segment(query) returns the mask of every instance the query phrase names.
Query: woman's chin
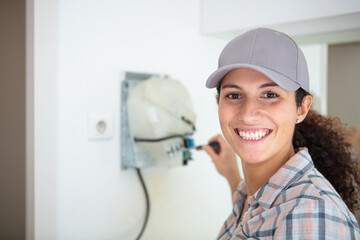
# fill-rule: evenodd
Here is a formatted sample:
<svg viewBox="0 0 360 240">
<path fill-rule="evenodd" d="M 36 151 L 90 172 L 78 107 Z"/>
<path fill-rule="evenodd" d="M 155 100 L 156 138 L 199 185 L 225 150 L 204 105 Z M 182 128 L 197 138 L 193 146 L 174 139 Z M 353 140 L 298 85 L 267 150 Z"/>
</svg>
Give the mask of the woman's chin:
<svg viewBox="0 0 360 240">
<path fill-rule="evenodd" d="M 264 151 L 260 150 L 256 151 L 252 150 L 253 151 L 242 151 L 238 153 L 239 156 L 242 161 L 248 164 L 258 164 L 264 162 L 266 158 L 264 155 Z"/>
</svg>

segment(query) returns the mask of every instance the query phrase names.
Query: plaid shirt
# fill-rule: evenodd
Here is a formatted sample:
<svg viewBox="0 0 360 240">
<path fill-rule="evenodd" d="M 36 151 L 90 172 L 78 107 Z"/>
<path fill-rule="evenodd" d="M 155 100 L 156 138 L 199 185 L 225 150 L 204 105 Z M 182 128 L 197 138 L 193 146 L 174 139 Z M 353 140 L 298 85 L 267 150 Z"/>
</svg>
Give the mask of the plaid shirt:
<svg viewBox="0 0 360 240">
<path fill-rule="evenodd" d="M 349 210 L 334 188 L 314 166 L 311 158 L 306 148 L 304 148 L 291 158 L 271 177 L 267 183 L 248 199 L 248 210 L 244 213 L 243 218 L 239 220 L 247 195 L 245 184 L 242 181 L 234 194 L 235 206 L 231 214 L 224 224 L 217 238 L 221 240 L 228 239 L 334 239 L 360 239 L 360 234 L 359 227 L 354 216 Z"/>
</svg>

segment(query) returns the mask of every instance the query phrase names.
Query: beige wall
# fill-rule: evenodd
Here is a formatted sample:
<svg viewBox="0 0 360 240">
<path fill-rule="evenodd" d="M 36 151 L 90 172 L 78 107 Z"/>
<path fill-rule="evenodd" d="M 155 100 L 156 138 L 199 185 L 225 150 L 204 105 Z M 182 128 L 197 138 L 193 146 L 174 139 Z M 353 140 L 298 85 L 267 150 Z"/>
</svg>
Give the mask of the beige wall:
<svg viewBox="0 0 360 240">
<path fill-rule="evenodd" d="M 0 239 L 25 239 L 25 0 L 1 0 L 0 3 L 0 131 L 1 129 L 0 138 Z"/>
<path fill-rule="evenodd" d="M 345 123 L 349 125 L 354 125 L 360 128 L 360 93 L 359 95 L 360 87 L 360 42 L 355 43 L 342 44 L 334 45 L 330 45 L 328 54 L 329 58 L 328 73 L 328 115 L 338 117 Z"/>
</svg>

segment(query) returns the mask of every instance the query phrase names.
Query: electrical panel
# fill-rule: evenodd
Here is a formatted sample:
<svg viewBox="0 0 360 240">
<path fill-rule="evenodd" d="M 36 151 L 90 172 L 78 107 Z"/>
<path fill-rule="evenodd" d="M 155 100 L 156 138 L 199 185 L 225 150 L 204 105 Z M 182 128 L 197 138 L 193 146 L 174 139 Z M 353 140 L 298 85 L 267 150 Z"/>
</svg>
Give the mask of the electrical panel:
<svg viewBox="0 0 360 240">
<path fill-rule="evenodd" d="M 166 76 L 162 76 L 154 74 L 146 74 L 142 73 L 126 72 L 124 81 L 121 86 L 121 165 L 122 169 L 133 168 L 143 168 L 155 166 L 163 166 L 168 167 L 186 164 L 191 158 L 190 148 L 194 146 L 191 137 L 195 130 L 194 122 L 196 117 L 192 106 L 191 99 L 186 90 L 180 82 L 171 79 Z"/>
</svg>

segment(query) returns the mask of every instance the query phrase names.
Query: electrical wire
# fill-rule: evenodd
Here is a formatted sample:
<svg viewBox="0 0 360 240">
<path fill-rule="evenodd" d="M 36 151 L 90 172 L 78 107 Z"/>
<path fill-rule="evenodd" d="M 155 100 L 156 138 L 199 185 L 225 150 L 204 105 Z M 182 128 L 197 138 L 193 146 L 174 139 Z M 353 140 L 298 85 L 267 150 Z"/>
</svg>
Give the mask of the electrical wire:
<svg viewBox="0 0 360 240">
<path fill-rule="evenodd" d="M 174 138 L 184 138 L 188 136 L 190 136 L 194 133 L 192 132 L 185 132 L 187 133 L 181 134 L 172 135 L 156 139 L 149 139 L 139 138 L 135 137 L 134 140 L 136 142 L 157 142 L 166 140 Z"/>
<path fill-rule="evenodd" d="M 194 124 L 192 123 L 194 122 L 192 122 L 188 119 L 183 116 L 182 115 L 181 120 L 188 124 L 192 127 L 192 131 L 195 132 L 196 130 L 196 128 Z"/>
<path fill-rule="evenodd" d="M 139 179 L 143 188 L 146 200 L 146 213 L 143 225 L 140 232 L 137 237 L 136 240 L 139 240 L 141 237 L 145 229 L 147 224 L 150 211 L 150 204 L 148 192 L 146 186 L 140 169 L 138 168 L 136 168 Z"/>
<path fill-rule="evenodd" d="M 155 139 L 139 138 L 135 137 L 134 140 L 136 142 L 157 142 L 166 140 L 174 138 L 185 138 L 189 136 L 193 135 L 196 130 L 196 128 L 194 124 L 183 116 L 182 115 L 181 120 L 188 124 L 192 127 L 192 130 L 187 132 L 183 134 L 176 134 L 167 136 L 160 138 Z"/>
</svg>

